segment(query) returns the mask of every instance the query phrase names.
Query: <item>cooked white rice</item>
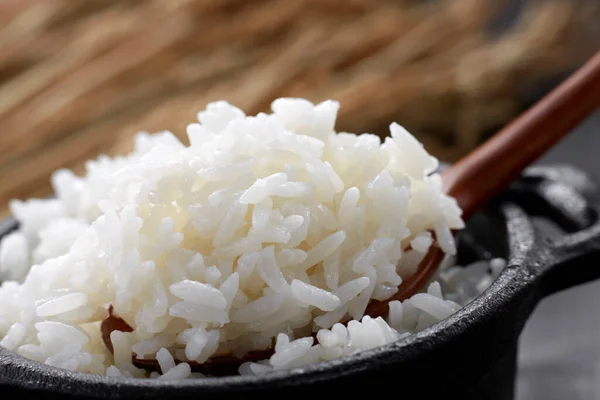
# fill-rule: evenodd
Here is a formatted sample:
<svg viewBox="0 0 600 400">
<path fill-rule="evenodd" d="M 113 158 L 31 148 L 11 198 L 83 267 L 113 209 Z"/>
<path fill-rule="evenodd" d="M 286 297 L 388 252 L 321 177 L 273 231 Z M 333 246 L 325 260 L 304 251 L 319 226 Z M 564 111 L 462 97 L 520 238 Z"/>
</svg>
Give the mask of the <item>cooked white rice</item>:
<svg viewBox="0 0 600 400">
<path fill-rule="evenodd" d="M 243 364 L 239 373 L 257 373 L 335 358 L 389 342 L 442 320 L 488 286 L 502 267 L 502 262 L 482 263 L 465 269 L 443 268 L 438 277 L 443 286 L 433 282 L 427 291 L 401 303 L 391 303 L 389 319 L 363 317 L 369 299 L 384 300 L 392 296 L 431 246 L 433 230 L 450 261 L 455 252 L 450 230 L 464 227 L 456 202 L 442 193 L 436 162 L 413 136 L 397 124 L 390 125 L 391 136 L 382 143 L 376 135 L 334 132 L 338 103 L 330 100 L 316 106 L 303 99 L 277 99 L 272 105 L 273 113 L 247 117 L 239 109 L 223 101 L 210 104 L 187 129 L 190 145 L 184 145 L 170 132 L 137 135 L 134 151 L 125 157 L 101 157 L 86 164 L 86 175 L 80 177 L 67 170 L 57 171 L 51 179 L 57 198 L 14 201 L 9 205 L 21 228 L 0 242 L 0 272 L 4 281 L 0 289 L 0 345 L 39 362 L 67 369 L 103 375 L 179 379 L 196 376 L 185 361 L 206 362 L 211 356 L 268 348 L 276 341 L 275 354 L 264 362 Z M 108 305 L 135 330 L 129 333 L 112 332 L 113 356 L 102 343 L 99 322 L 108 316 Z M 149 375 L 131 364 L 132 351 L 140 358 L 158 360 L 160 371 Z M 346 327 L 338 323 L 347 315 L 354 319 Z M 313 343 L 310 332 L 317 332 L 317 343 Z"/>
</svg>

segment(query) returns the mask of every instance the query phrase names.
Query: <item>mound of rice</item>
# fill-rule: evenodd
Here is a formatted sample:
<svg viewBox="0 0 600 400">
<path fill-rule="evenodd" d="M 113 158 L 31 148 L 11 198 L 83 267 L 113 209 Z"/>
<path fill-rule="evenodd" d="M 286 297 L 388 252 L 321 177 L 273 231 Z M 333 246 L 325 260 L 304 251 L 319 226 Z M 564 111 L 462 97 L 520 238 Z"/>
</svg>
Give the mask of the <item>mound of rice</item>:
<svg viewBox="0 0 600 400">
<path fill-rule="evenodd" d="M 457 202 L 443 194 L 436 161 L 411 134 L 395 123 L 390 126 L 391 136 L 382 143 L 376 135 L 334 132 L 338 103 L 330 100 L 316 105 L 302 99 L 278 99 L 271 104 L 273 113 L 249 116 L 226 102 L 210 103 L 187 129 L 190 145 L 184 145 L 170 132 L 138 134 L 133 153 L 116 159 L 103 156 L 86 164 L 86 176 L 79 177 L 67 170 L 56 171 L 52 179 L 56 198 L 13 201 L 9 207 L 21 226 L 0 243 L 0 272 L 4 281 L 0 289 L 0 345 L 21 355 L 52 366 L 101 375 L 181 379 L 194 376 L 187 361 L 203 362 L 218 354 L 244 355 L 247 351 L 275 347 L 275 354 L 265 362 L 243 364 L 239 373 L 257 373 L 335 358 L 389 342 L 444 319 L 490 284 L 503 262 L 480 263 L 466 269 L 450 267 L 455 250 L 451 230 L 464 228 Z M 387 320 L 362 316 L 370 299 L 387 300 L 414 270 L 433 242 L 430 231 L 434 232 L 448 260 L 428 289 L 403 302 L 392 302 Z M 131 333 L 113 331 L 114 357 L 102 342 L 99 326 L 112 304 L 115 313 L 135 329 Z M 150 374 L 132 365 L 132 357 L 157 360 L 162 371 Z M 353 320 L 345 326 L 338 323 L 348 315 Z M 318 331 L 316 344 L 309 335 Z"/>
</svg>

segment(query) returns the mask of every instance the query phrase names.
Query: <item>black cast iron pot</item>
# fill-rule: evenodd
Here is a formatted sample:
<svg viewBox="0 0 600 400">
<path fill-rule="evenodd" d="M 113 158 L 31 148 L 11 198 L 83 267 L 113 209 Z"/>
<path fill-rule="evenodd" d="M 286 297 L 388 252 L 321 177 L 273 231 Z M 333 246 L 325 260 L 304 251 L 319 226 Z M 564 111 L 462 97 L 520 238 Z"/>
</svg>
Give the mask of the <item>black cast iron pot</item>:
<svg viewBox="0 0 600 400">
<path fill-rule="evenodd" d="M 28 360 L 0 348 L 0 398 L 14 398 L 25 394 L 38 395 L 42 398 L 133 398 L 162 399 L 191 398 L 205 399 L 220 398 L 299 396 L 310 398 L 363 395 L 369 391 L 371 396 L 413 397 L 419 398 L 506 399 L 513 399 L 518 337 L 526 321 L 540 299 L 554 292 L 600 277 L 600 192 L 585 174 L 568 167 L 536 167 L 528 170 L 518 182 L 469 221 L 466 230 L 459 235 L 459 262 L 464 264 L 478 259 L 501 256 L 508 258 L 508 265 L 495 283 L 474 301 L 445 320 L 403 340 L 340 360 L 254 377 L 209 378 L 179 382 L 106 378 L 61 370 Z M 16 227 L 13 220 L 0 225 L 0 237 Z"/>
</svg>

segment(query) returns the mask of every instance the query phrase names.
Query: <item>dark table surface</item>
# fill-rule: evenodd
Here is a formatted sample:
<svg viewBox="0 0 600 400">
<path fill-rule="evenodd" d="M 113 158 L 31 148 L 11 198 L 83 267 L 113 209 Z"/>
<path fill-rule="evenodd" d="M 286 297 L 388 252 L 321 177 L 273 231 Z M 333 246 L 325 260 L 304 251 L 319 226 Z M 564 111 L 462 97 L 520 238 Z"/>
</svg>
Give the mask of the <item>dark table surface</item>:
<svg viewBox="0 0 600 400">
<path fill-rule="evenodd" d="M 600 399 L 600 280 L 558 293 L 542 301 L 527 324 L 521 338 L 521 344 L 516 398 L 520 400 L 589 400 Z M 545 157 L 539 164 L 571 164 L 588 172 L 600 182 L 600 109 Z"/>
</svg>

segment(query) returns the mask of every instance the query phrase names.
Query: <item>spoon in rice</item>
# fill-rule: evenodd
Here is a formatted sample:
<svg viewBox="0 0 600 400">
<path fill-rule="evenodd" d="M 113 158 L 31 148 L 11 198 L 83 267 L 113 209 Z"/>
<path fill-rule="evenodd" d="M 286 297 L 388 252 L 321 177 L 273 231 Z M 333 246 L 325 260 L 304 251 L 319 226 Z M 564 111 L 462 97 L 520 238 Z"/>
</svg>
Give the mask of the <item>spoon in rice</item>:
<svg viewBox="0 0 600 400">
<path fill-rule="evenodd" d="M 516 179 L 526 167 L 535 161 L 558 142 L 600 105 L 600 51 L 584 65 L 561 84 L 523 114 L 468 155 L 441 173 L 444 192 L 455 199 L 463 212 L 463 219 L 467 219 L 489 200 L 500 193 Z M 385 301 L 371 300 L 364 313 L 374 318 L 386 315 L 391 301 L 408 299 L 426 285 L 433 277 L 445 255 L 440 246 L 434 241 L 428 252 L 419 264 L 415 272 L 401 283 L 396 294 Z M 269 358 L 273 353 L 272 349 L 251 352 L 240 358 L 230 355 L 215 356 L 204 363 L 188 362 L 193 370 L 217 375 L 235 372 L 242 363 Z M 132 332 L 133 328 L 120 318 L 114 315 L 110 306 L 109 315 L 101 324 L 103 340 L 109 350 L 113 351 L 110 335 L 112 331 Z M 139 359 L 134 355 L 133 362 L 137 367 L 149 370 L 159 370 L 158 361 L 150 359 Z"/>
</svg>

